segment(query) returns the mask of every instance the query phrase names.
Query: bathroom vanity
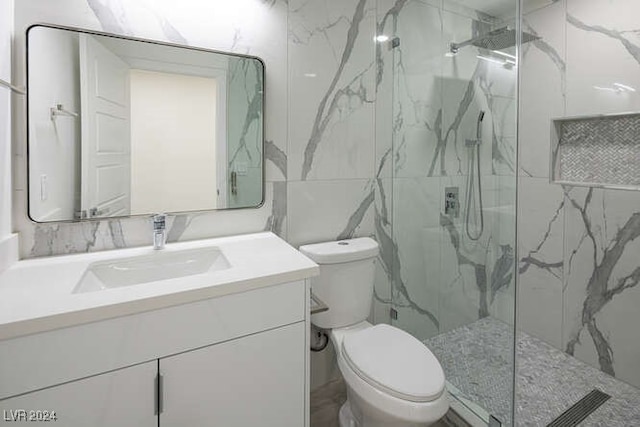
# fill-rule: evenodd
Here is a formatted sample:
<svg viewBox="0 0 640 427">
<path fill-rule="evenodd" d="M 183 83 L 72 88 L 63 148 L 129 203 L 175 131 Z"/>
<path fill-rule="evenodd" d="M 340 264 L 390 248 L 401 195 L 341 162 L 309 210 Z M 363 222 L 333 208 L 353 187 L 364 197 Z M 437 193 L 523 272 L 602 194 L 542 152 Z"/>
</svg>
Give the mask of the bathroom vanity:
<svg viewBox="0 0 640 427">
<path fill-rule="evenodd" d="M 318 266 L 270 232 L 249 235 L 171 244 L 163 251 L 140 248 L 21 261 L 0 275 L 0 381 L 0 410 L 5 421 L 57 419 L 58 426 L 199 426 L 203 425 L 296 427 L 309 425 L 309 278 L 318 274 Z M 168 279 L 151 278 L 145 270 L 153 266 L 155 256 L 162 256 Z M 186 265 L 201 262 L 195 273 Z M 117 286 L 122 271 L 130 276 Z M 173 252 L 176 266 L 166 266 Z M 81 286 L 92 273 L 91 286 Z M 207 253 L 207 261 L 197 257 L 200 252 Z"/>
</svg>

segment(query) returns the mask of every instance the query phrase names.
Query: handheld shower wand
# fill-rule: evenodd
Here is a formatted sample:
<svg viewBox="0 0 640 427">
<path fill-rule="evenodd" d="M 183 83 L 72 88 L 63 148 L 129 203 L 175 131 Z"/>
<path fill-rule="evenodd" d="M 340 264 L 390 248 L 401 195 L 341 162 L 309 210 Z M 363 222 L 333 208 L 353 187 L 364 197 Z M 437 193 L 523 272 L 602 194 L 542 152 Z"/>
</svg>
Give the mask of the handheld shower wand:
<svg viewBox="0 0 640 427">
<path fill-rule="evenodd" d="M 466 146 L 471 148 L 468 159 L 467 190 L 467 199 L 465 221 L 466 233 L 470 240 L 477 241 L 481 237 L 484 228 L 483 207 L 481 178 L 480 163 L 480 147 L 482 140 L 482 130 L 481 128 L 485 113 L 484 111 L 480 111 L 477 121 L 476 134 L 476 140 L 466 140 Z M 478 197 L 477 208 L 478 208 L 474 223 L 476 228 L 475 232 L 471 232 L 471 219 L 472 201 L 474 201 L 475 185 L 476 176 L 477 178 L 477 189 Z M 474 168 L 474 156 L 475 155 L 476 164 Z M 476 213 L 476 208 L 473 212 Z"/>
<path fill-rule="evenodd" d="M 481 132 L 481 128 L 482 122 L 484 118 L 485 113 L 484 111 L 480 111 L 477 122 L 476 133 L 476 139 L 480 144 L 482 137 Z"/>
</svg>

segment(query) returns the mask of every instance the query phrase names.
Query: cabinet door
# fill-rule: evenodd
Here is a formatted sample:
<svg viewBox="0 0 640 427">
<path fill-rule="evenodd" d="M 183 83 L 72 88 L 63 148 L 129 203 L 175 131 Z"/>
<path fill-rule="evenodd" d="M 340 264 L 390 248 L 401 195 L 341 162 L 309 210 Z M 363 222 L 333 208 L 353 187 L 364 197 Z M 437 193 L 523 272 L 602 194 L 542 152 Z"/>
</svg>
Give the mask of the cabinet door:
<svg viewBox="0 0 640 427">
<path fill-rule="evenodd" d="M 265 427 L 304 427 L 305 377 L 305 322 L 294 324 L 166 358 L 160 360 L 160 371 L 163 376 L 163 411 L 160 416 L 162 427 L 184 426 Z"/>
<path fill-rule="evenodd" d="M 46 421 L 49 414 L 49 424 L 70 427 L 110 427 L 114 426 L 125 427 L 148 427 L 157 426 L 157 417 L 155 413 L 156 396 L 154 390 L 155 380 L 157 372 L 157 360 L 49 388 L 0 401 L 0 422 Z M 50 418 L 51 412 L 55 412 L 55 422 Z"/>
</svg>

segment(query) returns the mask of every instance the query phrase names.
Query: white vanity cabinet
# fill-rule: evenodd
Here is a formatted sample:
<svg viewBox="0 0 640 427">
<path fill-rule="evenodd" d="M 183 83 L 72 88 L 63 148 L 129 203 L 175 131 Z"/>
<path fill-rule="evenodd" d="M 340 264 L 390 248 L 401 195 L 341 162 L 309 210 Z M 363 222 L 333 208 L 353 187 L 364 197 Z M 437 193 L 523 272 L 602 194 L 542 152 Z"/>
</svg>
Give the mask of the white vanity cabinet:
<svg viewBox="0 0 640 427">
<path fill-rule="evenodd" d="M 71 427 L 110 427 L 114 426 L 129 427 L 156 427 L 158 423 L 155 413 L 156 400 L 153 391 L 153 386 L 157 372 L 157 360 L 52 387 L 0 401 L 0 425 L 15 423 L 40 423 Z"/>
<path fill-rule="evenodd" d="M 309 354 L 309 288 L 307 280 L 278 284 L 155 310 L 0 341 L 0 417 L 0 425 L 19 415 L 16 410 L 56 411 L 57 423 L 66 427 L 105 426 L 161 426 L 290 427 L 308 426 Z"/>
<path fill-rule="evenodd" d="M 252 426 L 297 427 L 305 426 L 305 379 L 304 348 L 301 344 L 305 335 L 305 324 L 301 322 L 276 329 L 162 359 L 159 364 L 162 381 L 160 418 L 162 427 L 203 426 L 245 427 Z"/>
</svg>

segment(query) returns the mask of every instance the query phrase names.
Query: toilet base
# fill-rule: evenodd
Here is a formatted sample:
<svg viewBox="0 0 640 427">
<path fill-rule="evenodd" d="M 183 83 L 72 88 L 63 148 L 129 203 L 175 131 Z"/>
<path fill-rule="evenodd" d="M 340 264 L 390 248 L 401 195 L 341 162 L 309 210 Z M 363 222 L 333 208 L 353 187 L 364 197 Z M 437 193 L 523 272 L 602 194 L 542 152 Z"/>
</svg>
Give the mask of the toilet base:
<svg viewBox="0 0 640 427">
<path fill-rule="evenodd" d="M 341 407 L 339 411 L 339 427 L 357 427 L 357 425 L 349 404 L 347 400 Z"/>
<path fill-rule="evenodd" d="M 423 427 L 430 426 L 433 422 L 421 423 L 413 423 L 401 422 L 395 423 L 388 420 L 383 421 L 377 420 L 363 420 L 362 422 L 358 422 L 352 411 L 349 401 L 347 400 L 341 407 L 339 411 L 339 427 L 371 427 L 369 426 L 378 427 Z"/>
</svg>

